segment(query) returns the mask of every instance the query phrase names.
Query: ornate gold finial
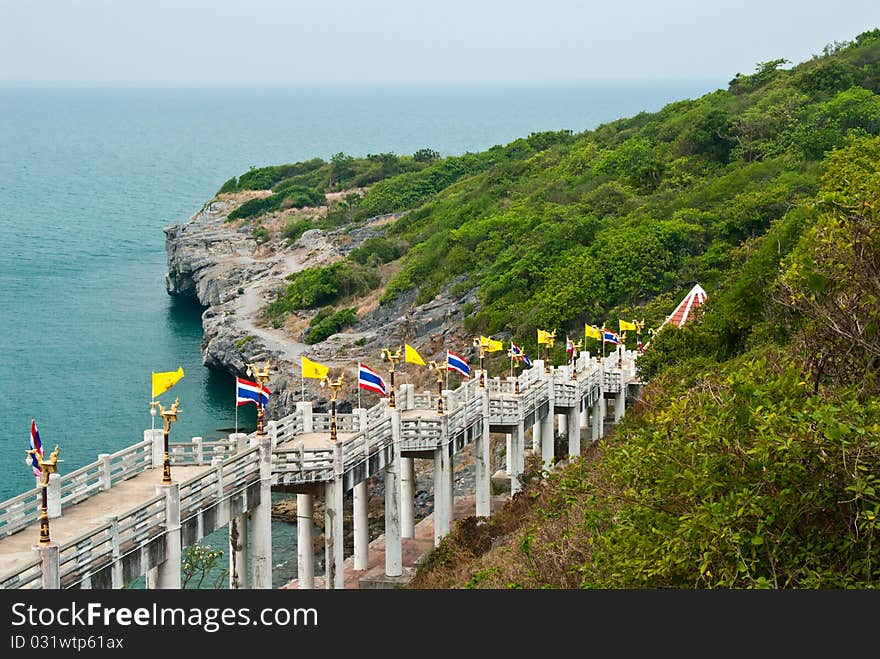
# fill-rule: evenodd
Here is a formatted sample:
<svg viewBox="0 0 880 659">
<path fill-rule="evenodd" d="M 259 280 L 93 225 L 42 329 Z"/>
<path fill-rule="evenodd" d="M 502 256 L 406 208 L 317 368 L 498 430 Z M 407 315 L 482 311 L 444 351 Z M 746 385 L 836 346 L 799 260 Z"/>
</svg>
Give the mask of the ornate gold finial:
<svg viewBox="0 0 880 659">
<path fill-rule="evenodd" d="M 345 373 L 343 371 L 338 378 L 334 381 L 326 375 L 320 382 L 321 387 L 328 386 L 331 391 L 330 399 L 331 403 L 330 428 L 330 441 L 334 444 L 337 440 L 336 405 L 338 393 L 343 384 Z"/>
<path fill-rule="evenodd" d="M 48 513 L 47 493 L 50 475 L 58 472 L 57 464 L 64 461 L 58 458 L 60 448 L 57 444 L 46 460 L 42 456 L 37 460 L 41 470 L 41 476 L 39 485 L 41 490 L 40 536 L 39 541 L 39 545 L 45 545 L 51 542 L 50 535 Z M 26 453 L 31 457 L 37 453 L 36 449 L 26 449 Z"/>
<path fill-rule="evenodd" d="M 248 363 L 246 372 L 249 377 L 254 377 L 261 389 L 269 382 L 272 365 L 267 358 L 264 366 L 261 370 L 255 363 Z M 258 394 L 256 403 L 257 405 L 257 425 L 256 434 L 263 437 L 266 433 L 264 423 L 264 412 L 262 402 L 262 394 Z"/>
<path fill-rule="evenodd" d="M 429 370 L 435 370 L 437 374 L 438 394 L 437 413 L 442 415 L 444 410 L 443 405 L 443 387 L 444 375 L 448 368 L 448 363 L 439 363 L 433 360 L 429 360 L 428 365 Z"/>
<path fill-rule="evenodd" d="M 179 398 L 176 399 L 169 409 L 157 401 L 151 403 L 151 408 L 158 407 L 160 416 L 162 417 L 164 423 L 163 436 L 163 446 L 164 450 L 163 463 L 163 473 L 162 484 L 167 485 L 172 483 L 169 445 L 169 435 L 172 422 L 178 421 L 179 407 Z"/>
<path fill-rule="evenodd" d="M 380 354 L 380 358 L 384 361 L 390 362 L 389 372 L 390 376 L 389 407 L 394 409 L 395 405 L 395 380 L 394 376 L 395 372 L 395 367 L 402 357 L 402 348 L 398 347 L 396 351 L 392 353 L 389 348 L 383 348 Z"/>
</svg>

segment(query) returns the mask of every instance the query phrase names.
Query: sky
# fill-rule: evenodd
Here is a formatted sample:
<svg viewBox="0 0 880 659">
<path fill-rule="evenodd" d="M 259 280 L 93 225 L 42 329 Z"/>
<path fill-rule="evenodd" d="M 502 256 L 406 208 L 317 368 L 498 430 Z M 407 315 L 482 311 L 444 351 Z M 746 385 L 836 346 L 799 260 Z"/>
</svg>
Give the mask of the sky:
<svg viewBox="0 0 880 659">
<path fill-rule="evenodd" d="M 795 64 L 821 52 L 826 43 L 851 40 L 860 33 L 880 26 L 880 0 L 634 0 L 262 0 L 0 0 L 0 81 L 75 81 L 153 83 L 257 83 L 261 84 L 376 83 L 566 82 L 661 79 L 715 79 L 727 81 L 737 73 L 753 73 L 756 63 L 784 57 Z"/>
</svg>

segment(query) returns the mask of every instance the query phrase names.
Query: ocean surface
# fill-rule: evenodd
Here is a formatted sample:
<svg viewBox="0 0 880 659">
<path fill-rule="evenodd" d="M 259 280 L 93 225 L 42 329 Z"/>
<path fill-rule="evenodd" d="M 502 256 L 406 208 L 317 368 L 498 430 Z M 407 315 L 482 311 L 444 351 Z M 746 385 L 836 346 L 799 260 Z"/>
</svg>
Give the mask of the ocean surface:
<svg viewBox="0 0 880 659">
<path fill-rule="evenodd" d="M 0 84 L 0 462 L 0 502 L 35 485 L 25 461 L 30 422 L 34 418 L 47 451 L 59 443 L 63 474 L 139 441 L 149 426 L 150 373 L 184 368 L 185 376 L 162 400 L 180 399 L 180 421 L 171 427 L 172 440 L 226 435 L 235 423 L 233 378 L 202 367 L 200 307 L 166 295 L 164 280 L 166 262 L 163 227 L 186 221 L 227 179 L 250 168 L 346 153 L 355 156 L 384 152 L 408 154 L 427 146 L 446 156 L 481 150 L 539 131 L 568 129 L 579 132 L 617 118 L 660 109 L 668 102 L 699 96 L 725 85 L 720 80 L 554 85 L 219 87 Z M 292 526 L 276 521 L 276 584 L 288 580 L 296 573 Z M 252 405 L 240 411 L 239 426 L 250 432 L 256 424 Z M 218 534 L 213 544 L 226 546 Z"/>
</svg>

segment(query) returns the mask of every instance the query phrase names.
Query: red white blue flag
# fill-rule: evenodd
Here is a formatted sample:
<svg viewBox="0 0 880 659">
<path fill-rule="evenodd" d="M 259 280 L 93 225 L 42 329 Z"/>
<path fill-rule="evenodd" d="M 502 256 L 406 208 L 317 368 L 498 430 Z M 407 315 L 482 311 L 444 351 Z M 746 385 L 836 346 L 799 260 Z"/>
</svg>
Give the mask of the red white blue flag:
<svg viewBox="0 0 880 659">
<path fill-rule="evenodd" d="M 457 372 L 462 376 L 466 378 L 470 377 L 471 373 L 469 365 L 465 359 L 458 355 L 447 350 L 447 364 L 448 370 L 452 370 Z"/>
<path fill-rule="evenodd" d="M 358 387 L 377 393 L 382 396 L 386 396 L 387 394 L 385 382 L 380 375 L 362 363 L 358 363 Z"/>
<path fill-rule="evenodd" d="M 511 350 L 510 355 L 512 359 L 518 360 L 522 360 L 523 364 L 528 367 L 532 367 L 532 362 L 526 355 L 521 348 L 511 341 Z"/>
<path fill-rule="evenodd" d="M 614 332 L 610 330 L 604 329 L 602 330 L 603 337 L 603 343 L 609 343 L 618 344 L 620 343 L 619 336 Z"/>
<path fill-rule="evenodd" d="M 237 376 L 236 395 L 236 405 L 239 406 L 249 403 L 253 403 L 263 407 L 268 404 L 270 389 L 257 383 Z"/>
<path fill-rule="evenodd" d="M 28 462 L 32 468 L 35 476 L 40 477 L 42 476 L 42 470 L 38 462 L 43 458 L 43 453 L 41 439 L 34 420 L 32 419 L 30 430 L 30 447 L 34 452 L 29 455 Z"/>
</svg>

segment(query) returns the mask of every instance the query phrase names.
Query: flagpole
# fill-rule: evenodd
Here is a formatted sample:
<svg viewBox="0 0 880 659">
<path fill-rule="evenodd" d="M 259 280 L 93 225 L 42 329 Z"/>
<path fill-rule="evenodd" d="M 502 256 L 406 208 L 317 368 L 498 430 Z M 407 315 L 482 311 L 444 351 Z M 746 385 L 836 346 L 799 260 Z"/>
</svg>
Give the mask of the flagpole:
<svg viewBox="0 0 880 659">
<path fill-rule="evenodd" d="M 155 402 L 155 398 L 152 394 L 152 377 L 153 373 L 151 371 L 151 410 L 153 410 L 153 405 Z M 155 430 L 155 414 L 151 414 L 151 431 Z"/>
</svg>

